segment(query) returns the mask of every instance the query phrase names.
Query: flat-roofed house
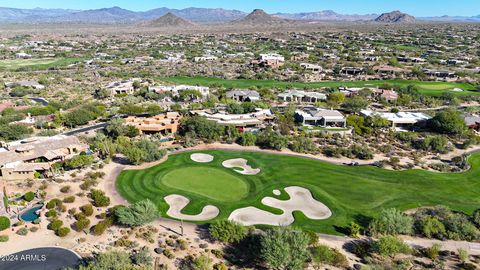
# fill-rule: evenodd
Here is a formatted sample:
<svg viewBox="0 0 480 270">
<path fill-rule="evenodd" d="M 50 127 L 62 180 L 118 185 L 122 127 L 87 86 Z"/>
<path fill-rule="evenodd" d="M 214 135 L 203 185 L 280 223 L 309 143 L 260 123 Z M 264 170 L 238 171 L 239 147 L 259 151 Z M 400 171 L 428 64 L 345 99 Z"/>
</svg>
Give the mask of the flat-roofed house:
<svg viewBox="0 0 480 270">
<path fill-rule="evenodd" d="M 265 127 L 269 123 L 274 119 L 274 116 L 270 109 L 257 109 L 253 112 L 244 114 L 230 114 L 223 111 L 215 112 L 211 110 L 201 110 L 191 111 L 191 114 L 196 115 L 202 116 L 207 118 L 207 120 L 215 122 L 220 125 L 227 126 L 234 126 L 240 131 L 254 130 Z"/>
<path fill-rule="evenodd" d="M 332 110 L 316 108 L 307 109 L 302 110 L 296 110 L 295 115 L 296 120 L 304 125 L 318 126 L 325 127 L 339 127 L 346 128 L 346 119 L 343 114 L 336 110 Z"/>
<path fill-rule="evenodd" d="M 227 98 L 233 99 L 241 102 L 246 101 L 259 101 L 260 99 L 260 95 L 257 91 L 251 90 L 232 90 L 226 93 L 226 95 Z"/>
<path fill-rule="evenodd" d="M 7 143 L 2 143 L 2 148 L 0 148 L 0 179 L 5 180 L 17 180 L 34 179 L 37 172 L 46 175 L 50 175 L 52 166 L 56 162 L 65 160 L 74 156 L 81 152 L 88 150 L 88 145 L 80 142 L 78 138 L 74 136 L 57 135 L 52 137 L 34 137 L 23 140 Z"/>
<path fill-rule="evenodd" d="M 180 114 L 176 112 L 169 112 L 161 114 L 151 117 L 142 117 L 130 116 L 126 118 L 126 124 L 135 127 L 139 130 L 141 134 L 161 133 L 165 135 L 168 134 L 174 134 L 177 132 L 181 118 L 182 118 Z"/>
<path fill-rule="evenodd" d="M 326 100 L 327 99 L 327 95 L 322 93 L 316 92 L 309 92 L 301 90 L 289 90 L 285 92 L 278 95 L 278 99 L 288 102 L 293 102 L 302 103 L 300 102 L 314 103 L 322 100 Z"/>
<path fill-rule="evenodd" d="M 399 130 L 406 129 L 410 129 L 415 126 L 425 126 L 426 122 L 432 118 L 432 117 L 426 114 L 418 112 L 399 112 L 395 113 L 387 112 L 377 112 L 369 110 L 361 110 L 361 114 L 365 116 L 373 116 L 377 115 L 384 119 L 388 120 L 391 124 L 391 127 Z"/>
<path fill-rule="evenodd" d="M 322 66 L 314 64 L 306 63 L 301 63 L 300 65 L 304 70 L 309 71 L 313 73 L 321 73 L 323 70 Z"/>
</svg>

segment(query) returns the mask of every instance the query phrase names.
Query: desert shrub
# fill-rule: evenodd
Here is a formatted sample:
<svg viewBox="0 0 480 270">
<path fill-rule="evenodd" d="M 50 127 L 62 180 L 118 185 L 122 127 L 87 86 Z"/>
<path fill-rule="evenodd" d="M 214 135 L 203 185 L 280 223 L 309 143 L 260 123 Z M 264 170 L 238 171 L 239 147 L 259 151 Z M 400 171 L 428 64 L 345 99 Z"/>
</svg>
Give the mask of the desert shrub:
<svg viewBox="0 0 480 270">
<path fill-rule="evenodd" d="M 38 231 L 39 228 L 37 227 L 32 227 L 28 230 L 30 230 L 30 232 L 34 232 Z"/>
<path fill-rule="evenodd" d="M 0 235 L 0 242 L 8 242 L 9 240 L 9 236 L 5 235 Z"/>
<path fill-rule="evenodd" d="M 71 188 L 70 186 L 64 186 L 59 190 L 63 193 L 67 193 L 70 192 Z"/>
<path fill-rule="evenodd" d="M 70 232 L 70 228 L 66 227 L 63 227 L 59 228 L 56 232 L 57 236 L 62 237 L 63 237 L 67 236 Z"/>
<path fill-rule="evenodd" d="M 67 196 L 69 197 L 65 197 L 63 200 L 63 203 L 73 203 L 75 200 L 75 196 Z"/>
<path fill-rule="evenodd" d="M 107 229 L 112 225 L 113 221 L 111 218 L 108 218 L 96 224 L 92 229 L 92 233 L 97 236 L 102 235 L 106 230 Z"/>
<path fill-rule="evenodd" d="M 104 192 L 100 190 L 97 190 L 93 189 L 90 193 L 90 197 L 93 201 L 93 205 L 97 207 L 105 207 L 109 205 L 110 205 L 110 198 L 107 196 L 106 196 Z"/>
<path fill-rule="evenodd" d="M 416 225 L 417 231 L 423 235 L 428 238 L 436 238 L 441 239 L 445 237 L 446 235 L 446 230 L 444 225 L 438 218 L 429 216 L 419 219 L 416 223 Z"/>
<path fill-rule="evenodd" d="M 27 228 L 23 227 L 24 228 L 21 228 L 16 232 L 18 235 L 25 236 L 28 234 L 29 230 Z"/>
<path fill-rule="evenodd" d="M 53 209 L 62 205 L 62 201 L 58 199 L 53 199 L 49 201 L 46 206 L 47 209 Z"/>
<path fill-rule="evenodd" d="M 46 211 L 48 212 L 44 215 L 49 218 L 53 218 L 57 217 L 57 211 L 53 209 L 52 209 L 48 211 Z"/>
<path fill-rule="evenodd" d="M 63 221 L 56 219 L 54 220 L 52 220 L 48 226 L 48 229 L 55 231 L 56 231 L 63 225 Z"/>
<path fill-rule="evenodd" d="M 119 223 L 130 226 L 140 226 L 150 222 L 159 217 L 159 212 L 157 206 L 153 202 L 148 199 L 137 202 L 129 207 L 121 207 L 115 210 L 115 215 Z"/>
<path fill-rule="evenodd" d="M 87 228 L 90 224 L 90 220 L 85 218 L 80 218 L 82 219 L 78 219 L 74 224 L 74 227 L 77 232 L 79 232 Z"/>
<path fill-rule="evenodd" d="M 6 229 L 10 228 L 11 224 L 10 220 L 9 218 L 4 216 L 0 216 L 0 231 L 2 231 Z"/>
<path fill-rule="evenodd" d="M 330 265 L 341 268 L 344 268 L 348 267 L 348 262 L 347 258 L 343 254 L 336 250 L 330 248 L 330 247 L 323 245 L 318 245 L 310 248 L 311 258 L 315 268 L 318 269 L 323 265 Z"/>
<path fill-rule="evenodd" d="M 218 263 L 216 263 L 213 267 L 214 270 L 228 270 L 229 268 L 222 262 Z"/>
<path fill-rule="evenodd" d="M 411 252 L 411 248 L 405 243 L 400 239 L 394 236 L 385 236 L 383 237 L 382 237 L 378 240 L 374 242 L 373 247 L 374 252 L 384 257 L 393 257 L 398 254 L 410 254 Z"/>
<path fill-rule="evenodd" d="M 171 250 L 169 249 L 164 249 L 162 253 L 163 253 L 164 256 L 170 259 L 173 259 L 175 256 Z"/>
<path fill-rule="evenodd" d="M 212 238 L 220 241 L 226 243 L 233 243 L 241 241 L 247 234 L 246 228 L 238 223 L 230 220 L 219 220 L 212 223 L 209 228 L 209 232 Z"/>
<path fill-rule="evenodd" d="M 31 202 L 35 197 L 35 193 L 33 192 L 27 192 L 23 197 L 25 201 Z"/>
<path fill-rule="evenodd" d="M 438 257 L 441 250 L 441 245 L 437 243 L 436 243 L 431 246 L 431 247 L 423 249 L 426 256 L 432 260 L 436 260 Z"/>
<path fill-rule="evenodd" d="M 88 204 L 81 206 L 80 209 L 86 216 L 91 216 L 93 213 L 93 206 L 91 204 Z"/>
<path fill-rule="evenodd" d="M 275 269 L 303 269 L 303 266 L 310 255 L 307 248 L 309 241 L 308 236 L 302 232 L 294 231 L 290 229 L 281 228 L 277 228 L 266 231 L 267 232 L 260 237 L 260 246 L 259 257 L 264 264 Z"/>
<path fill-rule="evenodd" d="M 411 234 L 413 230 L 413 218 L 409 216 L 405 215 L 397 209 L 392 208 L 382 210 L 378 218 L 374 219 L 369 226 L 369 230 L 371 234 L 376 235 L 380 234 L 383 235 Z"/>
<path fill-rule="evenodd" d="M 147 247 L 143 247 L 132 255 L 132 260 L 136 265 L 147 266 L 151 266 L 153 262 L 153 258 L 150 255 L 150 253 Z"/>
</svg>

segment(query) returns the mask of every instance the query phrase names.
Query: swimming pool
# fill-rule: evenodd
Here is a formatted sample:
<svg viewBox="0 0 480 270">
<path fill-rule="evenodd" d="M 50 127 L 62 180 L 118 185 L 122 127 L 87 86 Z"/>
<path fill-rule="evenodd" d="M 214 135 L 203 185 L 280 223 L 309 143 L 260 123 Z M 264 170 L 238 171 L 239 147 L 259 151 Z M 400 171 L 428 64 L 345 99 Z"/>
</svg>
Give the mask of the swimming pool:
<svg viewBox="0 0 480 270">
<path fill-rule="evenodd" d="M 42 206 L 44 205 L 37 205 L 25 211 L 20 215 L 20 219 L 26 222 L 31 222 L 35 220 L 40 217 L 36 212 L 44 207 Z"/>
</svg>

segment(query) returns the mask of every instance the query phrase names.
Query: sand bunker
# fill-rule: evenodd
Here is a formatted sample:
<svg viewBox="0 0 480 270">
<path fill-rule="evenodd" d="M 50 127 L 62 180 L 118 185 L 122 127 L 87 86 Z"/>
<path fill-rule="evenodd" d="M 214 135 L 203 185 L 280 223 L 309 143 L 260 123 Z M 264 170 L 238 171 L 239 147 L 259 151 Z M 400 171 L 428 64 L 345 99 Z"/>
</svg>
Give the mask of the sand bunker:
<svg viewBox="0 0 480 270">
<path fill-rule="evenodd" d="M 261 200 L 264 205 L 283 210 L 283 214 L 279 215 L 273 214 L 267 211 L 262 210 L 255 207 L 248 207 L 235 210 L 230 214 L 229 219 L 240 223 L 247 226 L 260 224 L 278 226 L 284 226 L 292 224 L 295 220 L 293 214 L 294 211 L 301 211 L 307 218 L 315 220 L 320 220 L 328 218 L 333 214 L 327 206 L 313 198 L 311 193 L 308 189 L 293 186 L 285 188 L 285 191 L 289 194 L 290 199 L 286 201 L 279 200 L 271 197 L 266 197 Z"/>
<path fill-rule="evenodd" d="M 273 194 L 277 196 L 281 195 L 281 191 L 277 189 L 275 189 L 274 191 L 273 189 Z"/>
<path fill-rule="evenodd" d="M 260 173 L 260 169 L 253 169 L 251 166 L 247 165 L 247 160 L 245 159 L 240 158 L 236 159 L 230 159 L 222 162 L 222 165 L 227 168 L 241 168 L 241 170 L 235 169 L 233 170 L 241 174 L 246 175 L 255 175 L 259 173 Z"/>
<path fill-rule="evenodd" d="M 209 162 L 213 161 L 214 157 L 213 156 L 208 154 L 196 153 L 197 154 L 193 154 L 189 157 L 194 161 L 200 163 L 209 163 Z"/>
<path fill-rule="evenodd" d="M 210 220 L 218 216 L 219 212 L 218 208 L 212 205 L 208 205 L 203 208 L 200 214 L 194 215 L 189 215 L 180 213 L 182 209 L 189 204 L 190 200 L 184 196 L 178 195 L 173 194 L 165 197 L 164 199 L 170 206 L 166 214 L 173 218 L 194 221 L 205 221 Z"/>
</svg>

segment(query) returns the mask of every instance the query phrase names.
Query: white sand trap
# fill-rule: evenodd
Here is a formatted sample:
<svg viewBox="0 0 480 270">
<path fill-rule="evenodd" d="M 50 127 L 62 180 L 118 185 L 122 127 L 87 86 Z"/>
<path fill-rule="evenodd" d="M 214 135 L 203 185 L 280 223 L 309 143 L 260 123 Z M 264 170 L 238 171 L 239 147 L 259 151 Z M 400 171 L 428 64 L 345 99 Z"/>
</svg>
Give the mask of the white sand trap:
<svg viewBox="0 0 480 270">
<path fill-rule="evenodd" d="M 294 221 L 293 211 L 301 211 L 307 218 L 315 220 L 320 220 L 328 218 L 333 214 L 327 206 L 313 198 L 311 192 L 307 189 L 300 187 L 293 186 L 285 188 L 285 191 L 289 194 L 290 199 L 286 201 L 279 200 L 271 197 L 264 197 L 261 202 L 265 205 L 283 210 L 283 214 L 277 215 L 271 213 L 254 207 L 248 207 L 235 210 L 230 214 L 229 219 L 236 221 L 246 226 L 259 224 L 279 226 L 284 226 L 292 224 Z"/>
<path fill-rule="evenodd" d="M 186 197 L 179 195 L 173 194 L 165 197 L 164 199 L 170 206 L 166 214 L 173 218 L 194 221 L 205 221 L 210 220 L 218 216 L 219 212 L 220 212 L 218 208 L 212 205 L 208 205 L 203 208 L 200 214 L 194 215 L 189 215 L 180 213 L 182 209 L 189 204 L 190 200 Z"/>
<path fill-rule="evenodd" d="M 214 157 L 212 155 L 199 153 L 194 153 L 196 154 L 193 154 L 189 157 L 194 161 L 200 163 L 208 163 L 212 161 L 213 161 Z"/>
<path fill-rule="evenodd" d="M 233 169 L 237 172 L 244 175 L 255 175 L 259 173 L 260 173 L 260 169 L 254 169 L 250 166 L 246 164 L 249 162 L 245 159 L 240 158 L 236 159 L 232 159 L 226 160 L 222 162 L 222 165 L 227 168 L 241 168 L 242 170 Z"/>
<path fill-rule="evenodd" d="M 277 189 L 275 189 L 274 191 L 273 189 L 273 194 L 277 196 L 281 195 L 281 191 Z"/>
</svg>

